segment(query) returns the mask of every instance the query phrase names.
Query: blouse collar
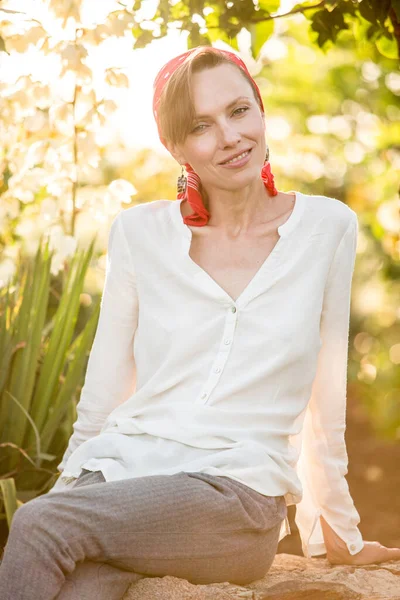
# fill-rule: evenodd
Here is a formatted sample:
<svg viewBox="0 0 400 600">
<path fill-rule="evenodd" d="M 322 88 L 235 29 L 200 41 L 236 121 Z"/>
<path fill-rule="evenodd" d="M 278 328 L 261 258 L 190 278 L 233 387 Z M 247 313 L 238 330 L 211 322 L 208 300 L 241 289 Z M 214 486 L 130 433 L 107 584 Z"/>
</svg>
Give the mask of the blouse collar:
<svg viewBox="0 0 400 600">
<path fill-rule="evenodd" d="M 295 203 L 292 211 L 288 219 L 281 225 L 277 229 L 281 238 L 287 237 L 296 227 L 300 220 L 304 210 L 304 194 L 295 190 L 290 190 L 284 193 L 295 193 Z M 171 208 L 172 220 L 180 231 L 190 238 L 192 233 L 190 227 L 184 223 L 180 208 L 180 205 L 185 199 L 178 199 L 171 202 Z"/>
</svg>

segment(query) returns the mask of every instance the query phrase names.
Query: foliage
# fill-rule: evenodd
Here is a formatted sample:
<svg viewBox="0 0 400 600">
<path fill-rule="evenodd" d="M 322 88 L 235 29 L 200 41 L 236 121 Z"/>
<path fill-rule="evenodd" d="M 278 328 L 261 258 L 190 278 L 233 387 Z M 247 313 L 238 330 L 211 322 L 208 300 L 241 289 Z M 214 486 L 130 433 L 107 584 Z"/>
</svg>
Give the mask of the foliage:
<svg viewBox="0 0 400 600">
<path fill-rule="evenodd" d="M 279 13 L 280 0 L 180 0 L 176 3 L 169 0 L 160 0 L 152 17 L 142 17 L 141 10 L 145 3 L 141 0 L 134 0 L 133 7 L 136 22 L 132 32 L 135 38 L 134 48 L 142 48 L 153 40 L 167 35 L 169 29 L 178 29 L 189 33 L 188 40 L 189 47 L 201 45 L 210 45 L 217 40 L 222 40 L 237 49 L 237 36 L 243 28 L 250 32 L 252 41 L 251 48 L 253 57 L 257 58 L 262 46 L 274 31 L 273 20 L 290 17 L 295 14 L 302 14 L 309 24 L 309 39 L 325 51 L 339 42 L 342 32 L 351 30 L 355 42 L 359 43 L 365 39 L 377 46 L 382 55 L 392 58 L 400 57 L 400 0 L 321 0 L 316 2 L 312 0 L 298 3 L 288 13 Z"/>
<path fill-rule="evenodd" d="M 83 25 L 78 19 L 82 2 L 59 3 L 52 0 L 48 5 L 48 11 L 41 14 L 42 21 L 32 15 L 5 8 L 5 3 L 0 4 L 0 32 L 3 42 L 3 72 L 8 71 L 8 79 L 0 82 L 0 257 L 4 260 L 0 265 L 0 280 L 7 281 L 15 271 L 15 257 L 21 245 L 30 254 L 35 253 L 40 235 L 50 232 L 51 246 L 55 251 L 50 272 L 55 275 L 63 266 L 64 260 L 75 252 L 78 234 L 87 239 L 101 228 L 103 232 L 98 241 L 104 249 L 104 240 L 110 220 L 136 192 L 131 182 L 118 180 L 105 183 L 98 177 L 105 146 L 99 141 L 103 126 L 116 110 L 116 104 L 112 97 L 114 89 L 127 87 L 127 77 L 118 66 L 105 64 L 101 73 L 95 70 L 90 56 L 104 42 L 123 35 L 133 21 L 120 11 L 110 13 L 104 22 L 95 27 Z M 21 75 L 12 71 L 13 61 L 20 64 L 16 56 L 26 57 L 26 66 Z"/>
<path fill-rule="evenodd" d="M 64 265 L 62 288 L 55 313 L 49 316 L 50 298 L 52 287 L 50 267 L 52 254 L 48 239 L 43 249 L 40 245 L 34 262 L 19 257 L 18 274 L 1 292 L 0 301 L 0 443 L 2 459 L 0 465 L 1 487 L 7 519 L 9 524 L 18 505 L 16 498 L 27 500 L 37 495 L 37 487 L 48 486 L 51 467 L 65 449 L 76 417 L 74 401 L 84 374 L 88 352 L 92 344 L 100 310 L 100 301 L 96 301 L 89 319 L 80 333 L 76 334 L 76 324 L 81 305 L 83 285 L 93 251 L 94 240 L 86 251 L 76 252 L 71 262 Z M 16 477 L 19 485 L 13 484 Z"/>
<path fill-rule="evenodd" d="M 66 448 L 76 417 L 76 404 L 99 313 L 99 301 L 95 302 L 88 316 L 85 307 L 93 302 L 88 293 L 83 293 L 83 282 L 87 273 L 90 288 L 101 288 L 101 280 L 96 284 L 93 273 L 88 271 L 95 248 L 104 254 L 108 223 L 136 191 L 131 182 L 120 178 L 104 180 L 100 177 L 104 148 L 100 140 L 103 126 L 116 110 L 116 104 L 112 97 L 115 89 L 125 89 L 128 82 L 119 65 L 104 64 L 101 75 L 90 60 L 93 53 L 103 43 L 122 36 L 130 23 L 112 12 L 99 27 L 85 26 L 79 20 L 81 2 L 66 5 L 52 1 L 38 19 L 39 1 L 28 14 L 7 7 L 5 1 L 0 4 L 2 75 L 0 82 L 0 444 L 2 459 L 0 463 L 0 515 L 9 525 L 16 509 L 20 504 L 40 494 L 54 484 L 54 470 Z M 85 253 L 77 252 L 78 238 L 89 247 Z M 45 248 L 41 248 L 43 237 L 47 237 Z"/>
</svg>

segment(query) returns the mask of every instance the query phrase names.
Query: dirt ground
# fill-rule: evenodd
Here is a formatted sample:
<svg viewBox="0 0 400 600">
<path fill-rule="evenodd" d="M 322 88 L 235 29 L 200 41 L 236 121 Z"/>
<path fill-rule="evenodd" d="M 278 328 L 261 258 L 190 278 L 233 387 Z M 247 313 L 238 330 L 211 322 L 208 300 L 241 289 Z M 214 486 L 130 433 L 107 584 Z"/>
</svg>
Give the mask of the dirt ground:
<svg viewBox="0 0 400 600">
<path fill-rule="evenodd" d="M 360 401 L 354 394 L 349 386 L 348 395 L 346 441 L 349 462 L 347 479 L 353 500 L 361 519 L 359 528 L 365 541 L 377 541 L 388 547 L 400 547 L 400 440 L 391 443 L 377 438 L 369 423 L 369 419 Z M 278 553 L 284 553 L 303 555 L 298 531 L 294 521 L 295 507 L 291 505 L 288 510 L 289 521 L 292 533 L 281 541 L 278 547 Z"/>
</svg>

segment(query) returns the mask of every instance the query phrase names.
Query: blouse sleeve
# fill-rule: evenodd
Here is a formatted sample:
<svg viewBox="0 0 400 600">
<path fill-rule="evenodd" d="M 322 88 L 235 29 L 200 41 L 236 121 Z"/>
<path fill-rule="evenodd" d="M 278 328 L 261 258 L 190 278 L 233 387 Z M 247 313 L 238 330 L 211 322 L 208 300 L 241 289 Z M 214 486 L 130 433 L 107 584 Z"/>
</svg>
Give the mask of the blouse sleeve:
<svg viewBox="0 0 400 600">
<path fill-rule="evenodd" d="M 108 241 L 106 272 L 100 308 L 99 320 L 89 358 L 83 387 L 77 409 L 77 419 L 73 426 L 73 432 L 61 462 L 56 468 L 62 473 L 69 457 L 83 442 L 99 434 L 108 415 L 134 392 L 136 387 L 136 374 L 133 350 L 134 337 L 138 322 L 138 300 L 136 278 L 132 258 L 124 230 L 122 210 L 115 218 L 111 225 Z M 59 477 L 52 490 L 62 490 L 68 485 Z"/>
<path fill-rule="evenodd" d="M 349 328 L 352 280 L 355 263 L 358 232 L 358 220 L 355 212 L 351 211 L 350 222 L 337 248 L 330 268 L 324 293 L 320 330 L 322 344 L 318 357 L 316 375 L 313 382 L 311 395 L 305 414 L 302 435 L 302 445 L 297 467 L 299 477 L 302 482 L 303 498 L 296 506 L 295 520 L 299 530 L 304 555 L 308 557 L 327 553 L 319 517 L 321 514 L 329 525 L 346 544 L 351 555 L 358 553 L 364 546 L 361 533 L 358 528 L 360 517 L 354 505 L 345 476 L 348 471 L 348 459 L 345 440 L 348 352 Z"/>
</svg>

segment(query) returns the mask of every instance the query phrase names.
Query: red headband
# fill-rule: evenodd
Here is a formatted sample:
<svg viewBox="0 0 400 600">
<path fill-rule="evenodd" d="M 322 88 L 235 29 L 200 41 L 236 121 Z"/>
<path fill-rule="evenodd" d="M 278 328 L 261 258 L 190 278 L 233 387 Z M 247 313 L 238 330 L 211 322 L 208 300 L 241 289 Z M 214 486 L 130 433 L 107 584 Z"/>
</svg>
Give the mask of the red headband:
<svg viewBox="0 0 400 600">
<path fill-rule="evenodd" d="M 200 178 L 192 168 L 189 163 L 185 163 L 187 174 L 187 183 L 185 192 L 178 193 L 177 199 L 185 198 L 195 213 L 182 218 L 185 224 L 193 226 L 202 226 L 206 225 L 210 216 L 209 211 L 205 208 L 200 191 Z M 166 63 L 158 73 L 154 81 L 153 88 L 154 92 L 153 99 L 153 113 L 157 126 L 160 140 L 165 147 L 167 147 L 164 139 L 161 134 L 157 110 L 161 94 L 164 87 L 169 78 L 174 72 L 183 62 L 190 55 L 200 47 L 197 47 L 175 57 Z M 264 107 L 260 91 L 256 83 L 250 74 L 244 62 L 235 54 L 226 50 L 214 49 L 215 52 L 224 54 L 241 68 L 252 81 L 257 92 L 262 112 L 264 113 Z M 274 184 L 274 177 L 271 171 L 269 162 L 267 159 L 261 171 L 261 177 L 270 195 L 274 196 L 279 193 Z"/>
</svg>

